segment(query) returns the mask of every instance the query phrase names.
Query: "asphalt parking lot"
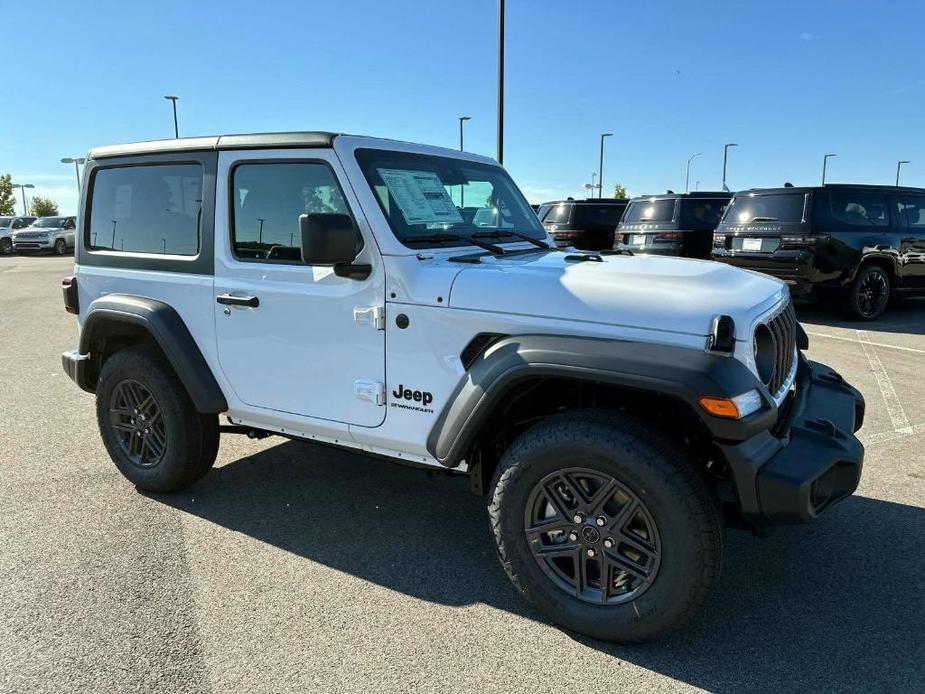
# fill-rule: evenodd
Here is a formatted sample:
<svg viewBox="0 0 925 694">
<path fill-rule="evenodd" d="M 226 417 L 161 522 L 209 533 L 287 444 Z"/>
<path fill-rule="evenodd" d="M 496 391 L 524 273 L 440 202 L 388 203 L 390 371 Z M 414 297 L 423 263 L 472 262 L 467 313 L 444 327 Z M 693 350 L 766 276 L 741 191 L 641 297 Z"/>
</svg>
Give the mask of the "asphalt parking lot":
<svg viewBox="0 0 925 694">
<path fill-rule="evenodd" d="M 729 531 L 723 577 L 706 610 L 691 626 L 660 643 L 625 648 L 573 637 L 550 625 L 515 593 L 494 558 L 482 500 L 469 494 L 464 479 L 440 477 L 305 443 L 224 437 L 215 470 L 186 493 L 158 497 L 141 495 L 115 471 L 97 435 L 92 396 L 79 391 L 61 371 L 59 354 L 76 343 L 76 322 L 63 311 L 58 280 L 71 269 L 68 258 L 0 257 L 0 647 L 0 690 L 5 692 L 130 691 L 592 692 L 702 689 L 726 692 L 750 690 L 915 690 L 925 681 L 925 463 L 921 453 L 925 422 L 925 299 L 900 302 L 876 324 L 854 324 L 809 305 L 798 311 L 811 340 L 810 356 L 836 368 L 865 394 L 869 408 L 862 436 L 868 450 L 859 492 L 811 526 L 786 528 L 763 540 Z"/>
</svg>

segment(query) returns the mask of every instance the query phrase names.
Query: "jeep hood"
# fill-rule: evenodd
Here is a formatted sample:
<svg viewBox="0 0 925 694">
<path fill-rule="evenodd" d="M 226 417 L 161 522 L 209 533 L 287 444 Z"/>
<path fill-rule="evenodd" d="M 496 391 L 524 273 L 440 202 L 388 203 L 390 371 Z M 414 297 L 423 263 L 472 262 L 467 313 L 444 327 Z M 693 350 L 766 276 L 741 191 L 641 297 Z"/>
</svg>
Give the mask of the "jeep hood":
<svg viewBox="0 0 925 694">
<path fill-rule="evenodd" d="M 489 312 L 497 312 L 596 323 L 693 335 L 707 335 L 715 315 L 728 314 L 736 320 L 736 339 L 747 339 L 752 319 L 776 305 L 787 293 L 786 285 L 777 279 L 716 262 L 656 256 L 603 255 L 603 261 L 577 261 L 565 252 L 519 254 L 509 258 L 487 256 L 457 274 L 448 300 L 451 307 Z"/>
</svg>

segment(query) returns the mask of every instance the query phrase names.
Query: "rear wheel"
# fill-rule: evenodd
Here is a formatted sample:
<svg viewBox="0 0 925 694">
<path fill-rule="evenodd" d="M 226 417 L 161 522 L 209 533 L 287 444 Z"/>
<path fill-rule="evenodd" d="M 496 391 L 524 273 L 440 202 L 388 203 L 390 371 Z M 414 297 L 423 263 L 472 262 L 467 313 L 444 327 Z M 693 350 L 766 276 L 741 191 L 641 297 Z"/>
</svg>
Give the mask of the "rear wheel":
<svg viewBox="0 0 925 694">
<path fill-rule="evenodd" d="M 651 428 L 615 413 L 588 411 L 560 415 L 537 425 L 520 436 L 503 456 L 493 483 L 489 514 L 501 562 L 516 587 L 555 622 L 585 635 L 609 641 L 630 642 L 656 638 L 686 622 L 701 608 L 720 572 L 722 549 L 721 523 L 718 508 L 704 481 L 681 448 L 652 434 Z"/>
<path fill-rule="evenodd" d="M 155 492 L 167 492 L 184 488 L 202 477 L 213 465 L 218 450 L 219 434 L 217 416 L 198 413 L 180 381 L 156 349 L 147 347 L 134 347 L 117 352 L 106 361 L 102 369 L 97 388 L 97 419 L 102 438 L 110 456 L 122 474 L 139 488 Z"/>
<path fill-rule="evenodd" d="M 850 316 L 862 320 L 872 320 L 881 315 L 888 305 L 890 296 L 890 279 L 888 273 L 878 265 L 871 265 L 860 271 L 850 289 L 848 297 L 848 308 Z"/>
</svg>

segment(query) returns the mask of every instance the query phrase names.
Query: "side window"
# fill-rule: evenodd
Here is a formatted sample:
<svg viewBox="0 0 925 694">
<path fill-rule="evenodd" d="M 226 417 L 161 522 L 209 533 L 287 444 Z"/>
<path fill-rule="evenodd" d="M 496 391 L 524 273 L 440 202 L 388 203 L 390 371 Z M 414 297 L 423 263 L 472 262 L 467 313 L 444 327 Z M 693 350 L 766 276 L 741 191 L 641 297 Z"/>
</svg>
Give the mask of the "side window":
<svg viewBox="0 0 925 694">
<path fill-rule="evenodd" d="M 916 229 L 925 229 L 925 196 L 905 195 L 899 199 L 898 207 L 905 217 L 905 223 L 908 227 Z"/>
<path fill-rule="evenodd" d="M 170 164 L 166 165 L 145 165 L 98 169 L 93 176 L 91 196 L 90 220 L 86 242 L 90 250 L 109 250 L 140 253 L 194 256 L 199 253 L 203 173 L 200 164 Z"/>
<path fill-rule="evenodd" d="M 15 219 L 12 225 L 12 229 L 19 229 L 24 228 L 29 225 L 25 220 L 19 219 Z"/>
<path fill-rule="evenodd" d="M 301 263 L 301 237 L 299 217 L 304 214 L 321 213 L 351 214 L 333 171 L 326 163 L 295 162 L 291 163 L 245 163 L 237 165 L 233 170 L 232 193 L 233 218 L 232 235 L 232 248 L 237 258 L 272 262 Z"/>
<path fill-rule="evenodd" d="M 832 219 L 843 224 L 862 227 L 884 227 L 889 225 L 889 220 L 886 199 L 883 194 L 863 191 L 837 190 L 829 191 L 830 212 Z"/>
</svg>

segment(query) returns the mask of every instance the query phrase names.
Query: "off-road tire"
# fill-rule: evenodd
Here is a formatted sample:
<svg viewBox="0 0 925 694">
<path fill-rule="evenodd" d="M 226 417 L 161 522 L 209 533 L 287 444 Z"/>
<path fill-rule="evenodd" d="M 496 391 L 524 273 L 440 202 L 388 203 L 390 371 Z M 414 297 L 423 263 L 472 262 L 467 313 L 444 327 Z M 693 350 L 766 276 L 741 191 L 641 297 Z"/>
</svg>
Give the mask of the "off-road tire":
<svg viewBox="0 0 925 694">
<path fill-rule="evenodd" d="M 103 365 L 97 385 L 97 416 L 99 429 L 106 449 L 119 471 L 139 489 L 152 492 L 169 492 L 183 489 L 199 479 L 212 468 L 217 455 L 220 436 L 217 415 L 198 413 L 184 387 L 158 349 L 148 346 L 137 346 L 124 349 L 110 356 Z M 162 458 L 153 467 L 140 467 L 127 455 L 110 420 L 110 407 L 113 391 L 118 385 L 127 380 L 140 383 L 155 399 L 165 423 L 166 445 Z"/>
<path fill-rule="evenodd" d="M 721 571 L 723 543 L 720 509 L 708 486 L 683 449 L 645 423 L 613 411 L 583 410 L 559 415 L 540 422 L 519 436 L 504 454 L 495 473 L 490 493 L 489 517 L 501 564 L 516 588 L 553 621 L 566 628 L 597 639 L 625 643 L 654 639 L 686 623 L 702 608 Z M 533 487 L 547 474 L 576 464 L 609 475 L 633 491 L 649 510 L 657 526 L 661 545 L 661 562 L 652 585 L 632 601 L 616 605 L 593 605 L 565 592 L 546 575 L 530 549 L 525 530 L 526 503 Z"/>
<path fill-rule="evenodd" d="M 850 318 L 858 320 L 871 321 L 879 317 L 886 309 L 890 302 L 890 294 L 891 286 L 889 273 L 878 265 L 869 265 L 860 271 L 851 285 L 847 295 L 847 312 Z M 863 297 L 864 292 L 869 290 L 869 284 L 876 278 L 877 283 L 885 285 L 885 295 L 872 310 Z"/>
</svg>

